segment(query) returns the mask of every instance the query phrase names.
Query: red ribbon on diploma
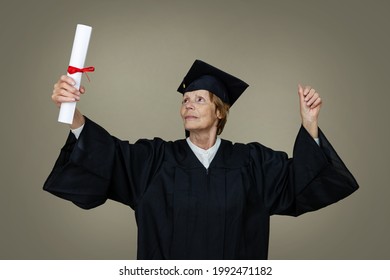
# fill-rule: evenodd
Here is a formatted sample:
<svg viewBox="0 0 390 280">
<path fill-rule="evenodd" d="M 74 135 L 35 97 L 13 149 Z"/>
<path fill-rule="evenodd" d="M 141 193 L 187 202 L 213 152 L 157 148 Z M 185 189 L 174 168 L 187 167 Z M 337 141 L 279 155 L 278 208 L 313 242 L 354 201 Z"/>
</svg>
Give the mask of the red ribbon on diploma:
<svg viewBox="0 0 390 280">
<path fill-rule="evenodd" d="M 74 74 L 79 72 L 80 73 L 85 73 L 88 79 L 89 82 L 90 80 L 86 72 L 94 72 L 95 68 L 92 66 L 83 68 L 79 68 L 72 66 L 68 66 L 68 68 L 67 72 L 70 74 Z"/>
</svg>

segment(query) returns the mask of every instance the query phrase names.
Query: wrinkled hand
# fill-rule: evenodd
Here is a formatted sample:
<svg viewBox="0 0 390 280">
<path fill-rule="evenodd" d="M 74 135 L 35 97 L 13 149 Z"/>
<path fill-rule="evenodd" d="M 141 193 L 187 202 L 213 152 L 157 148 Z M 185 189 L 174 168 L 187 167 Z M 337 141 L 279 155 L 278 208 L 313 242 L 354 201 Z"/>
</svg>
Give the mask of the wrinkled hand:
<svg viewBox="0 0 390 280">
<path fill-rule="evenodd" d="M 74 80 L 66 75 L 62 75 L 54 86 L 53 92 L 51 97 L 52 101 L 56 104 L 57 107 L 60 107 L 61 103 L 66 102 L 76 102 L 80 100 L 80 96 L 85 93 L 85 88 L 81 85 L 79 90 L 73 86 L 76 84 Z M 72 124 L 70 126 L 71 130 L 77 128 L 81 126 L 85 123 L 85 118 L 76 107 Z"/>
<path fill-rule="evenodd" d="M 61 103 L 66 102 L 72 102 L 79 101 L 80 99 L 80 95 L 84 93 L 85 93 L 85 89 L 82 85 L 78 91 L 78 89 L 74 87 L 75 83 L 75 81 L 71 78 L 63 74 L 54 86 L 53 92 L 51 97 L 53 102 L 55 103 L 57 107 L 60 107 Z"/>
<path fill-rule="evenodd" d="M 310 86 L 303 87 L 300 85 L 298 85 L 298 93 L 300 101 L 300 113 L 302 121 L 302 124 L 305 128 L 310 134 L 314 138 L 318 138 L 318 118 L 322 103 L 322 100 L 318 92 Z"/>
</svg>

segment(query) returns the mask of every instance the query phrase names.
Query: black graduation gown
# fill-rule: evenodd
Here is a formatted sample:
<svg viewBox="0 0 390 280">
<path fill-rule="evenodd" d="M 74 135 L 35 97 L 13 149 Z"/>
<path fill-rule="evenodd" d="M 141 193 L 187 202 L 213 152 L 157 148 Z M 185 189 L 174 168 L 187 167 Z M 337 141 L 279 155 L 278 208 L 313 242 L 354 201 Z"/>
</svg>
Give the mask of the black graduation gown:
<svg viewBox="0 0 390 280">
<path fill-rule="evenodd" d="M 346 197 L 358 188 L 357 183 L 321 131 L 320 136 L 321 146 L 320 148 L 302 126 L 299 132 L 294 147 L 293 159 L 289 159 L 286 153 L 272 150 L 258 143 L 236 144 L 223 140 L 207 171 L 201 164 L 184 139 L 168 143 L 158 138 L 151 140 L 139 140 L 134 145 L 111 136 L 101 127 L 87 119 L 78 141 L 71 132 L 44 186 L 44 190 L 62 198 L 69 200 L 84 209 L 89 209 L 103 204 L 108 198 L 128 205 L 134 209 L 138 228 L 138 259 L 266 259 L 268 252 L 270 215 L 277 214 L 297 216 L 306 212 L 316 210 Z"/>
</svg>

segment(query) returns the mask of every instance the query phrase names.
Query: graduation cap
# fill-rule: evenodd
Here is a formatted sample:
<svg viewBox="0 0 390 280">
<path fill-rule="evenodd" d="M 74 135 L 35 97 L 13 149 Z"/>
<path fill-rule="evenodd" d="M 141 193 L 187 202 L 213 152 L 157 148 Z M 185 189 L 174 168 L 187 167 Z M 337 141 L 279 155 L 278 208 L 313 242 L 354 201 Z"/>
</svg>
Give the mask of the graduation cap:
<svg viewBox="0 0 390 280">
<path fill-rule="evenodd" d="M 177 91 L 183 94 L 187 92 L 201 89 L 209 91 L 219 97 L 224 102 L 232 106 L 234 103 L 246 89 L 249 85 L 243 81 L 219 69 L 200 60 L 195 60 L 195 61 L 181 83 Z"/>
</svg>

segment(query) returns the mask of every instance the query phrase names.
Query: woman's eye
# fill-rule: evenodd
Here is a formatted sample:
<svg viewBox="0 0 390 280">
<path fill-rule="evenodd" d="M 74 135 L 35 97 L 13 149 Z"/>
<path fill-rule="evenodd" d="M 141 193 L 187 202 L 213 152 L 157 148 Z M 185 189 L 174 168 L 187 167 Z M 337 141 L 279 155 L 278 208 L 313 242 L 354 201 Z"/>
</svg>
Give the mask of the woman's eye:
<svg viewBox="0 0 390 280">
<path fill-rule="evenodd" d="M 203 102 L 205 99 L 203 97 L 199 97 L 195 100 L 198 102 Z"/>
<path fill-rule="evenodd" d="M 183 99 L 182 102 L 182 104 L 184 104 L 188 103 L 188 99 Z"/>
</svg>

